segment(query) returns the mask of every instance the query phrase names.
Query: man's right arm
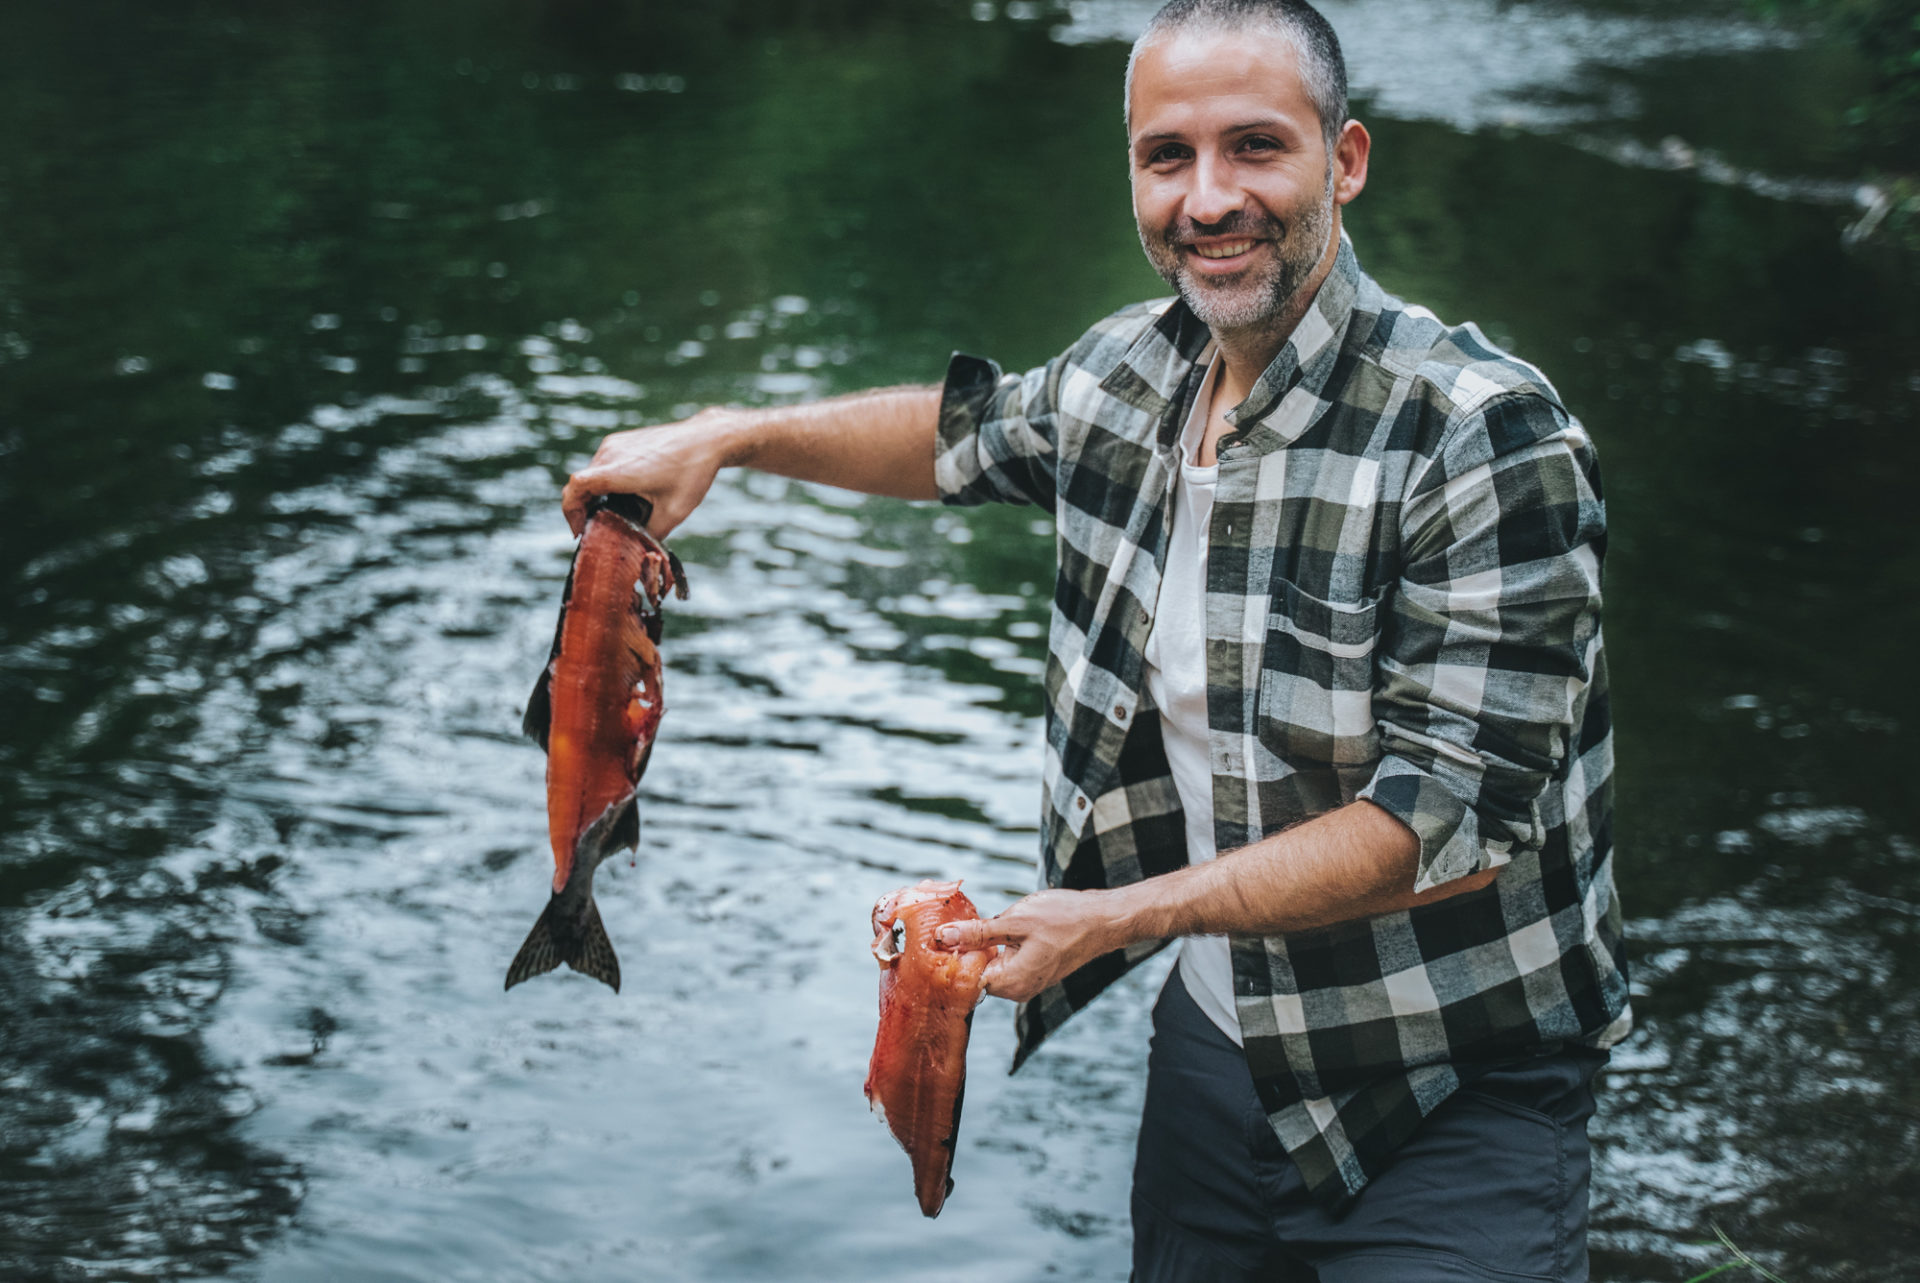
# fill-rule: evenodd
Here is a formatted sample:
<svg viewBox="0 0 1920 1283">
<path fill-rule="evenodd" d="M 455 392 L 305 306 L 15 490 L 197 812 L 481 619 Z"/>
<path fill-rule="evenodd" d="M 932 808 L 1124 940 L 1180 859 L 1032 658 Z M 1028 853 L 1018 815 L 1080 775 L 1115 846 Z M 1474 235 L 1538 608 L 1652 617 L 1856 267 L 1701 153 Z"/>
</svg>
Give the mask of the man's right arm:
<svg viewBox="0 0 1920 1283">
<path fill-rule="evenodd" d="M 563 510 L 576 535 L 584 527 L 586 504 L 595 493 L 632 493 L 645 497 L 654 505 L 650 531 L 664 538 L 704 499 L 721 467 L 741 466 L 871 494 L 910 499 L 938 499 L 934 468 L 942 388 L 908 386 L 857 393 L 801 405 L 753 409 L 713 407 L 681 422 L 612 433 L 603 440 L 589 465 L 571 477 L 562 495 Z"/>
</svg>

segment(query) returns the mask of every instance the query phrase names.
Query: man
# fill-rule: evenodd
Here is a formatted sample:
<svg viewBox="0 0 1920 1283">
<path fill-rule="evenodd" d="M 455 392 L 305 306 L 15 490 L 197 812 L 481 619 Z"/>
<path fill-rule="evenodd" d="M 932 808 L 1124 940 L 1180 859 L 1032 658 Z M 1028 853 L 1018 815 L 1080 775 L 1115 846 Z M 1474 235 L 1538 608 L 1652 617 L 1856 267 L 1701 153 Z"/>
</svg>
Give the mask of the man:
<svg viewBox="0 0 1920 1283">
<path fill-rule="evenodd" d="M 1300 0 L 1173 0 L 1139 40 L 1128 70 L 1127 125 L 1134 208 L 1146 254 L 1180 297 L 1117 312 L 1048 365 L 1019 378 L 957 355 L 941 388 L 897 388 L 790 409 L 705 411 L 685 423 L 611 436 L 563 497 L 576 529 L 589 493 L 630 489 L 652 497 L 660 535 L 687 516 L 722 466 L 740 465 L 902 498 L 1039 503 L 1055 512 L 1060 557 L 1048 662 L 1042 890 L 982 924 L 948 928 L 948 948 L 1005 947 L 987 973 L 990 993 L 1019 1002 L 1020 1059 L 1113 980 L 1171 938 L 1183 954 L 1159 1001 L 1133 1195 L 1136 1279 L 1584 1279 L 1591 1080 L 1628 1016 L 1610 853 L 1610 737 L 1599 615 L 1604 516 L 1591 444 L 1541 373 L 1385 293 L 1361 272 L 1340 215 L 1367 182 L 1370 137 L 1346 112 L 1346 76 L 1334 32 Z"/>
</svg>

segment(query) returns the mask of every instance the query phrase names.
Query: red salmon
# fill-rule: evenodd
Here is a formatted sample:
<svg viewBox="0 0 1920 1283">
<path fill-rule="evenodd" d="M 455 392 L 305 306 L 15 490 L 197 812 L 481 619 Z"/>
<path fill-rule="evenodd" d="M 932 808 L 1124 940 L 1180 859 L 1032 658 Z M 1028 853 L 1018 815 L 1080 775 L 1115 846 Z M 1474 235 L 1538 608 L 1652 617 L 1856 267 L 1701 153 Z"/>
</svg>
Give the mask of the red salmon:
<svg viewBox="0 0 1920 1283">
<path fill-rule="evenodd" d="M 873 909 L 874 955 L 881 965 L 878 1033 L 864 1090 L 870 1103 L 911 1158 L 917 1199 L 925 1217 L 937 1217 L 953 1185 L 951 1175 L 965 1085 L 965 1059 L 974 1009 L 982 995 L 982 973 L 997 951 L 946 952 L 935 947 L 934 934 L 945 923 L 977 919 L 977 911 L 956 882 L 924 881 L 881 897 Z"/>
<path fill-rule="evenodd" d="M 617 848 L 637 849 L 639 830 L 636 795 L 663 711 L 660 606 L 669 588 L 686 597 L 685 575 L 677 559 L 645 529 L 652 505 L 636 495 L 599 496 L 591 504 L 566 585 L 553 648 L 528 705 L 522 728 L 547 751 L 548 819 L 555 869 L 549 902 L 509 968 L 506 988 L 565 964 L 618 990 L 621 971 L 592 896 L 592 879 L 597 866 Z"/>
</svg>

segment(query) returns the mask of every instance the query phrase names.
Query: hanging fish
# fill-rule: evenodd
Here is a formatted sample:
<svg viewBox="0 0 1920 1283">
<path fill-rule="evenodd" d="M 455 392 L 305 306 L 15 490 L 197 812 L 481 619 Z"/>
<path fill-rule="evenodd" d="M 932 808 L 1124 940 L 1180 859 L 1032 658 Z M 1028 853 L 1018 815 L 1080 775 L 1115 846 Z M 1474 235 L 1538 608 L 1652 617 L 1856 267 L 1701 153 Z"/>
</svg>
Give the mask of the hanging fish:
<svg viewBox="0 0 1920 1283">
<path fill-rule="evenodd" d="M 592 895 L 592 879 L 599 864 L 617 848 L 637 849 L 639 830 L 636 795 L 662 715 L 661 605 L 669 589 L 686 598 L 685 574 L 677 558 L 646 530 L 652 504 L 636 495 L 602 495 L 591 501 L 566 586 L 551 654 L 528 703 L 522 730 L 546 750 L 549 833 L 555 865 L 551 898 L 507 972 L 506 989 L 564 963 L 619 990 L 621 972 Z"/>
<path fill-rule="evenodd" d="M 979 917 L 959 882 L 924 881 L 881 897 L 872 911 L 873 952 L 880 965 L 879 1026 L 865 1089 L 870 1104 L 911 1158 L 917 1199 L 924 1216 L 936 1218 L 953 1186 L 951 1175 L 965 1085 L 965 1060 L 974 1010 L 981 997 L 983 972 L 998 950 L 953 952 L 937 949 L 933 940 L 941 925 Z"/>
</svg>

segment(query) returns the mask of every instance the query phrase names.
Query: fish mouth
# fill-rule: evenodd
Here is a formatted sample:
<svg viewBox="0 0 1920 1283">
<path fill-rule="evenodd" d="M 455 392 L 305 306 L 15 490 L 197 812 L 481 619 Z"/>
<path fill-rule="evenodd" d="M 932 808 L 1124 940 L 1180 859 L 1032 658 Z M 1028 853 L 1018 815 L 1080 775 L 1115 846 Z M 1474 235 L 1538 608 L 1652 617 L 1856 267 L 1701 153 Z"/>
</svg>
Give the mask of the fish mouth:
<svg viewBox="0 0 1920 1283">
<path fill-rule="evenodd" d="M 895 920 L 880 929 L 871 947 L 871 951 L 882 968 L 889 968 L 897 964 L 904 951 L 904 924 Z"/>
<path fill-rule="evenodd" d="M 945 899 L 957 892 L 962 885 L 961 881 L 944 881 L 924 880 L 916 885 L 887 893 L 877 900 L 872 911 L 872 925 L 876 936 L 870 949 L 882 968 L 889 968 L 897 964 L 904 951 L 904 925 L 899 919 L 905 909 L 918 904 Z"/>
</svg>

